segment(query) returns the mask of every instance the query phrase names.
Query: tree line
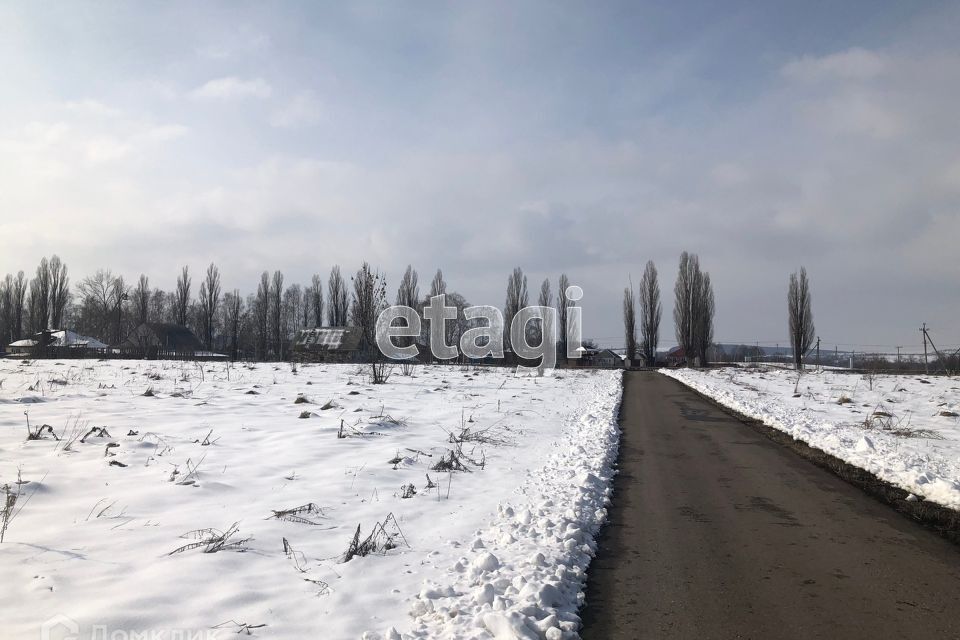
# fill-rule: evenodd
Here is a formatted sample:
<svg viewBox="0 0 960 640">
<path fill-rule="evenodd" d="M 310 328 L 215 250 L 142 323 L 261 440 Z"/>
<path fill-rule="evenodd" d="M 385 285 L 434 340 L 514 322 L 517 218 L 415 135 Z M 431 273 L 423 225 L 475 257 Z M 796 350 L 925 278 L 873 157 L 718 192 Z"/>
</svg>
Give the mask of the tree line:
<svg viewBox="0 0 960 640">
<path fill-rule="evenodd" d="M 181 268 L 172 291 L 150 286 L 150 278 L 144 273 L 133 283 L 107 269 L 99 269 L 71 287 L 66 266 L 57 255 L 42 259 L 31 279 L 22 271 L 0 279 L 0 339 L 3 345 L 51 329 L 67 329 L 118 345 L 142 322 L 171 323 L 188 327 L 198 336 L 205 349 L 226 354 L 233 358 L 288 359 L 295 332 L 305 328 L 358 326 L 367 345 L 373 345 L 376 318 L 388 302 L 386 275 L 365 262 L 353 276 L 346 277 L 338 264 L 333 266 L 327 275 L 313 274 L 308 284 L 287 283 L 281 270 L 262 272 L 253 292 L 245 295 L 238 289 L 223 291 L 220 269 L 212 262 L 196 281 L 188 265 Z M 456 344 L 472 323 L 463 314 L 469 303 L 463 295 L 449 289 L 441 269 L 436 270 L 426 294 L 421 298 L 418 272 L 408 265 L 396 290 L 395 302 L 421 311 L 433 296 L 442 295 L 446 305 L 457 308 L 457 319 L 444 324 L 446 344 Z M 563 355 L 566 351 L 567 308 L 574 303 L 565 299 L 569 281 L 565 273 L 559 277 L 555 302 L 549 278 L 542 281 L 536 302 L 543 306 L 556 306 L 559 328 L 557 345 Z M 518 266 L 509 274 L 503 311 L 507 326 L 517 312 L 529 304 L 527 277 Z M 536 346 L 544 335 L 543 320 L 530 325 L 527 339 Z M 503 344 L 511 345 L 508 329 Z"/>
<path fill-rule="evenodd" d="M 715 350 L 714 336 L 715 299 L 709 272 L 701 270 L 699 256 L 683 251 L 680 257 L 677 276 L 674 287 L 674 302 L 673 317 L 677 344 L 682 358 L 688 366 L 709 366 L 711 351 Z M 662 312 L 657 270 L 653 261 L 648 261 L 636 295 L 631 282 L 624 290 L 622 318 L 624 325 L 626 355 L 632 361 L 639 357 L 647 366 L 656 366 L 660 323 Z M 788 327 L 794 364 L 797 369 L 803 368 L 803 358 L 811 351 L 815 338 L 810 289 L 806 268 L 801 267 L 799 272 L 790 274 L 787 297 Z M 637 297 L 640 309 L 640 341 L 637 340 Z"/>
</svg>

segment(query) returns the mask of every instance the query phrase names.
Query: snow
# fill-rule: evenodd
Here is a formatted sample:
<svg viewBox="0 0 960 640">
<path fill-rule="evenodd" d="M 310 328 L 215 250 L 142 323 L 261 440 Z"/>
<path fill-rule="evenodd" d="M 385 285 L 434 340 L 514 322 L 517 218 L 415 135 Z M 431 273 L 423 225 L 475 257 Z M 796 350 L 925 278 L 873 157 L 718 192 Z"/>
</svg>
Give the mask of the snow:
<svg viewBox="0 0 960 640">
<path fill-rule="evenodd" d="M 22 480 L 19 510 L 0 545 L 0 611 L 8 637 L 39 637 L 41 623 L 56 616 L 80 629 L 73 636 L 154 634 L 158 637 L 233 637 L 239 631 L 272 638 L 574 638 L 578 627 L 577 611 L 597 529 L 605 519 L 618 440 L 616 414 L 620 392 L 620 371 L 566 371 L 547 377 L 516 377 L 511 370 L 419 366 L 412 378 L 394 374 L 385 385 L 372 386 L 355 365 L 288 365 L 123 361 L 0 361 L 0 486 Z M 469 472 L 436 472 L 430 468 L 457 446 L 450 438 L 469 427 L 483 443 L 467 439 L 460 448 Z M 362 543 L 380 523 L 377 551 L 342 561 L 358 529 Z M 26 439 L 28 417 L 32 429 L 48 423 L 60 438 Z M 95 426 L 106 431 L 79 439 Z"/>
<path fill-rule="evenodd" d="M 665 369 L 661 372 L 737 411 L 871 473 L 920 497 L 954 509 L 960 508 L 960 379 L 953 377 L 886 375 L 867 376 L 829 371 L 803 374 L 797 385 L 797 372 L 773 368 L 753 369 L 724 368 L 707 370 Z"/>
</svg>

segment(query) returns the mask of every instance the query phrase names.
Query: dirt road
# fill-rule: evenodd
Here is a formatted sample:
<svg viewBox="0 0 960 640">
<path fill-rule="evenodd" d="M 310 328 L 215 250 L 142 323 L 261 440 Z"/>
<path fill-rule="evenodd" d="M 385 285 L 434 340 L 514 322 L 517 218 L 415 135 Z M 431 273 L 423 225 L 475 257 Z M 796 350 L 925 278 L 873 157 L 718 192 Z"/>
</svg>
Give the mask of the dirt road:
<svg viewBox="0 0 960 640">
<path fill-rule="evenodd" d="M 599 538 L 600 550 L 590 569 L 582 636 L 586 639 L 685 638 L 960 638 L 960 549 L 936 536 L 718 409 L 676 381 L 652 372 L 626 373 L 621 422 L 623 430 L 620 465 L 609 522 Z"/>
</svg>

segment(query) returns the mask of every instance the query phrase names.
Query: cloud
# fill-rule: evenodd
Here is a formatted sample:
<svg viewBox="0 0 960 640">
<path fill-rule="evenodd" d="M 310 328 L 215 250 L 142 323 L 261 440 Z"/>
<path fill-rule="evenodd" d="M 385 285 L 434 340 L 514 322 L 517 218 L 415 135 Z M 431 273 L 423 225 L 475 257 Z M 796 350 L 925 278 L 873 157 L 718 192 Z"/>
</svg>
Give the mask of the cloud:
<svg viewBox="0 0 960 640">
<path fill-rule="evenodd" d="M 191 91 L 190 96 L 198 99 L 223 100 L 250 98 L 269 98 L 273 92 L 272 87 L 265 80 L 258 78 L 247 80 L 232 76 L 211 80 Z"/>
<path fill-rule="evenodd" d="M 855 47 L 844 51 L 822 56 L 804 56 L 792 60 L 782 67 L 781 72 L 784 77 L 809 82 L 828 80 L 867 80 L 878 77 L 887 69 L 888 63 L 886 56 L 870 50 Z"/>
<path fill-rule="evenodd" d="M 269 118 L 270 125 L 277 128 L 295 128 L 315 125 L 321 123 L 323 116 L 323 110 L 320 101 L 309 91 L 296 96 L 286 104 L 274 111 Z"/>
<path fill-rule="evenodd" d="M 121 110 L 98 101 L 90 99 L 76 101 L 68 101 L 63 104 L 64 108 L 71 112 L 88 115 L 107 118 L 116 117 L 122 114 Z"/>
</svg>

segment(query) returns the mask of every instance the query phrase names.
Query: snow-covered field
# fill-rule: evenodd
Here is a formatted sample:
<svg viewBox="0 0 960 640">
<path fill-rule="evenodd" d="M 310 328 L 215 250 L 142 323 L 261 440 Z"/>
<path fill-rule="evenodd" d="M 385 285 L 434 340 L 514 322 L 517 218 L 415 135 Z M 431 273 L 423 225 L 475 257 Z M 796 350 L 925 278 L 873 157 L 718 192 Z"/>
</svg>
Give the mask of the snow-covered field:
<svg viewBox="0 0 960 640">
<path fill-rule="evenodd" d="M 605 518 L 618 439 L 619 372 L 565 371 L 556 376 L 519 378 L 507 369 L 468 370 L 460 367 L 419 367 L 412 378 L 394 374 L 385 385 L 371 386 L 356 365 L 239 365 L 128 361 L 6 361 L 0 361 L 0 484 L 20 493 L 0 551 L 0 636 L 13 638 L 104 637 L 234 637 L 238 631 L 271 638 L 576 638 L 577 614 L 595 533 Z M 27 418 L 34 432 L 46 424 L 38 439 L 27 439 Z M 438 463 L 466 467 L 465 471 L 434 470 Z M 350 547 L 360 552 L 345 562 Z M 52 619 L 46 636 L 40 625 Z"/>
<path fill-rule="evenodd" d="M 863 469 L 916 495 L 954 509 L 960 509 L 960 397 L 960 379 L 934 376 L 877 375 L 872 377 L 838 372 L 805 373 L 797 384 L 797 372 L 780 369 L 753 369 L 725 368 L 706 370 L 682 369 L 661 371 L 725 405 Z"/>
</svg>

